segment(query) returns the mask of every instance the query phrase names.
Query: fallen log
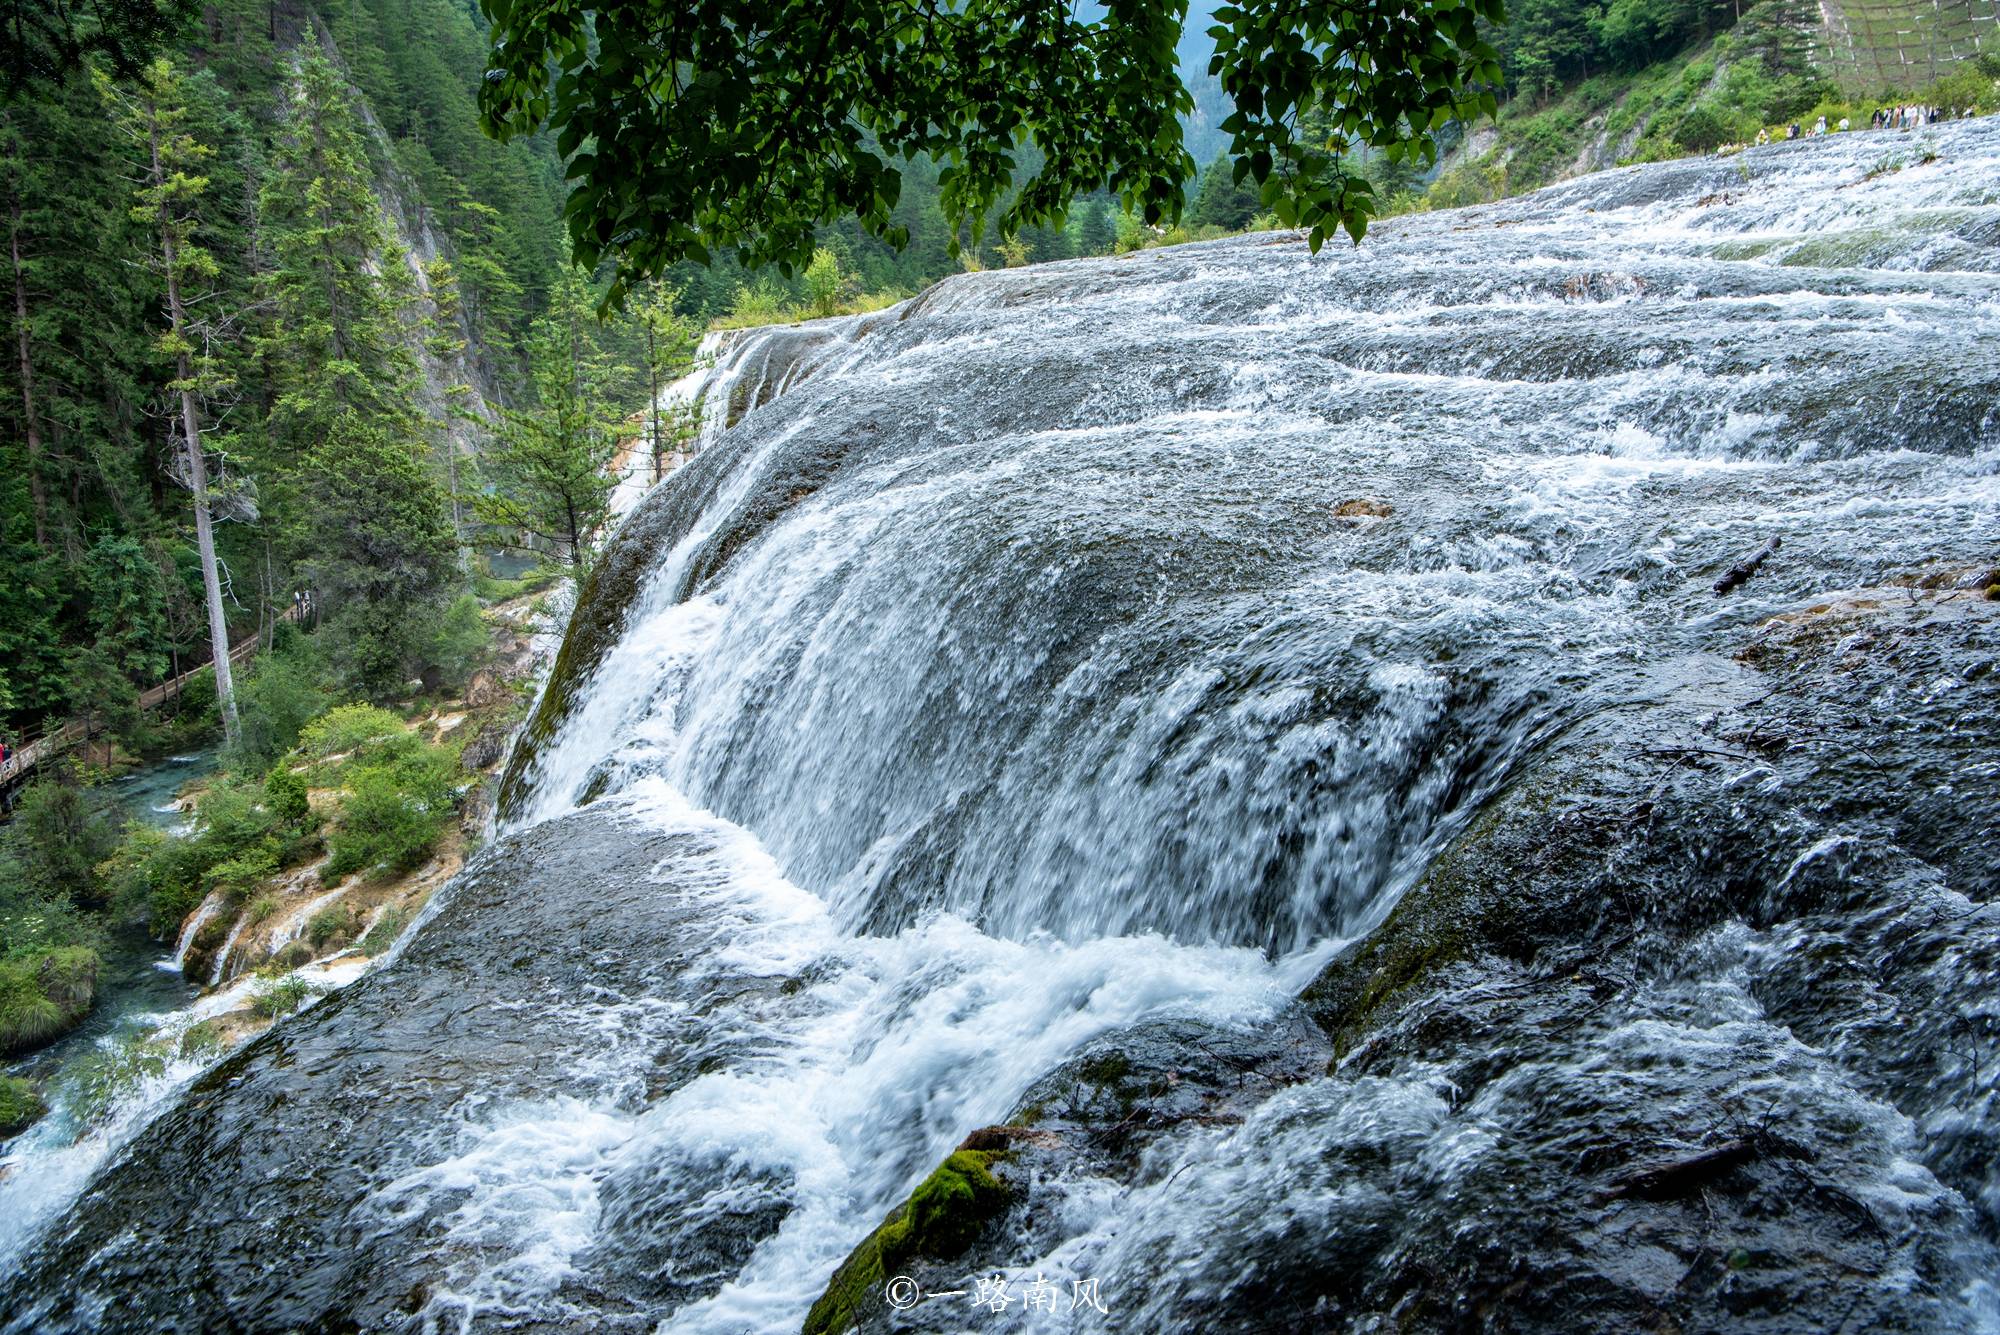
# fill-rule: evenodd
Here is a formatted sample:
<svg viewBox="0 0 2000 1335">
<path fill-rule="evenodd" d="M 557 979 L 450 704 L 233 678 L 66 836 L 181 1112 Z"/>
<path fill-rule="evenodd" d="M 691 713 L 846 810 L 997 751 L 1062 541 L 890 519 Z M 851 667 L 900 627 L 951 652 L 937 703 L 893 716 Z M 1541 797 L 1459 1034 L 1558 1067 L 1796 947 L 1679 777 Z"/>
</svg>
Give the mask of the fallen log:
<svg viewBox="0 0 2000 1335">
<path fill-rule="evenodd" d="M 1728 569 L 1713 585 L 1714 591 L 1718 596 L 1728 594 L 1751 578 L 1763 562 L 1780 549 L 1783 541 L 1778 537 L 1772 537 L 1760 549 Z"/>
</svg>

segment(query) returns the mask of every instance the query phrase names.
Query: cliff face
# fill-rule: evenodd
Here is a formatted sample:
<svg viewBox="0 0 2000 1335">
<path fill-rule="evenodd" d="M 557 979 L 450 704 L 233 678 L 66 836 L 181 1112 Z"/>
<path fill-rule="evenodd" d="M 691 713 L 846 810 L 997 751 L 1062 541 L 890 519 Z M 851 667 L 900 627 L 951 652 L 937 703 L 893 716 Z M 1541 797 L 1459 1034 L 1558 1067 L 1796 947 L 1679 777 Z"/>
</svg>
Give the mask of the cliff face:
<svg viewBox="0 0 2000 1335">
<path fill-rule="evenodd" d="M 1828 0 L 1816 8 L 1817 20 L 1774 24 L 1760 14 L 1645 68 L 1600 71 L 1540 97 L 1522 90 L 1503 107 L 1496 121 L 1470 126 L 1427 184 L 1431 207 L 1453 207 L 1513 195 L 1620 165 L 1707 153 L 1726 145 L 1752 143 L 1761 130 L 1797 123 L 1809 129 L 1822 114 L 1833 127 L 1846 115 L 1853 129 L 1864 129 L 1874 108 L 1900 99 L 1940 105 L 1950 111 L 2000 109 L 2000 31 L 1993 0 L 1945 0 L 1919 8 L 1902 0 Z"/>
</svg>

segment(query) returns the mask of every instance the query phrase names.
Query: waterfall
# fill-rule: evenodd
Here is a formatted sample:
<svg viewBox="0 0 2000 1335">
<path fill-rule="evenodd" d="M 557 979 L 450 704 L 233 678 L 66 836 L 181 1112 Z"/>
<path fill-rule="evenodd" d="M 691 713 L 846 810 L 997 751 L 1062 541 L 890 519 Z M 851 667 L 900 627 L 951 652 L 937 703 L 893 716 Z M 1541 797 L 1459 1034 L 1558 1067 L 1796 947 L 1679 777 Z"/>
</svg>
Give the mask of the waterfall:
<svg viewBox="0 0 2000 1335">
<path fill-rule="evenodd" d="M 1036 1211 L 1008 1219 L 1008 1273 L 1106 1277 L 1118 1306 L 1092 1329 L 1430 1328 L 1473 1311 L 1360 1299 L 1455 1247 L 1580 1293 L 1677 1302 L 1680 1283 L 1831 1327 L 1853 1301 L 1923 1303 L 1936 1329 L 1992 1326 L 1994 1061 L 1983 1019 L 1965 1018 L 1963 1061 L 1899 1049 L 1991 993 L 2000 926 L 1978 896 L 1991 784 L 1983 598 L 1934 604 L 1957 647 L 1893 689 L 1866 675 L 1893 635 L 1832 635 L 1812 656 L 1814 686 L 1877 718 L 1887 754 L 1912 718 L 1960 708 L 1963 732 L 1880 791 L 1810 788 L 1835 731 L 1806 714 L 1716 741 L 1700 721 L 1743 704 L 1759 628 L 1844 599 L 1914 607 L 2000 543 L 2000 120 L 1940 126 L 1937 159 L 1877 173 L 1882 140 L 1862 134 L 1606 173 L 1486 207 L 1385 220 L 1359 249 L 1269 235 L 959 277 L 877 315 L 713 336 L 676 395 L 707 407 L 700 451 L 634 503 L 581 591 L 561 655 L 510 762 L 495 838 L 407 929 L 388 963 L 246 1054 L 105 1174 L 0 1292 L 49 1328 L 105 1321 L 476 1328 L 490 1323 L 700 1332 L 795 1331 L 840 1264 L 970 1131 L 1019 1118 Z M 1820 899 L 1733 910 L 1693 945 L 1666 935 L 1612 958 L 1681 904 L 1736 893 L 1658 865 L 1571 910 L 1580 956 L 1549 963 L 1516 938 L 1438 949 L 1446 982 L 1405 1020 L 1392 1055 L 1315 1030 L 1283 1088 L 1256 1090 L 1229 1054 L 1296 1033 L 1307 983 L 1459 865 L 1439 861 L 1507 812 L 1570 798 L 1552 754 L 1621 774 L 1654 749 L 1663 775 L 1584 833 L 1702 849 L 1709 828 L 1655 827 L 1669 785 L 1710 751 L 1759 845 L 1798 852 L 1769 881 Z M 1836 1183 L 1768 1189 L 1759 1202 L 1846 1219 L 1838 1238 L 1709 1235 L 1688 1153 Z M 1242 1086 L 1242 1103 L 1165 1128 L 1115 1113 L 1089 1135 L 1066 1123 L 1084 1059 L 1158 1072 L 1159 1087 Z M 1966 940 L 1927 953 L 1847 904 L 1883 888 Z M 1670 1167 L 1602 1197 L 1589 1165 L 1630 1148 Z M 1829 1298 L 1797 1269 L 1822 1254 L 1878 1270 Z M 1685 710 L 1688 742 L 1626 724 L 1664 699 Z M 1776 536 L 1782 550 L 1726 598 L 1715 576 Z M 911 1329 L 1028 1328 L 930 1306 Z M 1524 1205 L 1599 1203 L 1589 1228 L 1559 1229 Z M 1685 1254 L 1642 1240 L 1674 1210 L 1697 1232 Z M 1873 993 L 1892 954 L 1932 989 Z M 1554 863 L 1482 889 L 1504 899 L 1565 873 Z M 1816 1033 L 1796 997 L 1868 1020 Z M 1970 835 L 1924 843 L 1909 828 L 1944 811 Z M 1728 1328 L 1730 1313 L 1660 1308 L 1684 1328 Z M 1519 1329 L 1577 1329 L 1584 1301 Z M 1288 1306 L 1258 1307 L 1257 1283 L 1283 1274 Z M 1600 911 L 1632 932 L 1593 938 Z"/>
<path fill-rule="evenodd" d="M 290 914 L 273 930 L 269 943 L 270 950 L 274 953 L 298 938 L 318 911 L 345 893 L 345 887 L 341 886 L 317 896 Z"/>
<path fill-rule="evenodd" d="M 185 923 L 177 940 L 170 967 L 177 971 L 182 969 L 187 953 L 196 935 L 202 927 L 223 906 L 224 898 L 220 891 L 211 891 Z"/>
<path fill-rule="evenodd" d="M 785 328 L 785 337 L 773 340 L 768 329 L 720 330 L 704 335 L 695 352 L 690 370 L 662 389 L 654 411 L 689 410 L 698 421 L 690 455 L 698 453 L 716 441 L 747 412 L 771 400 L 817 372 L 839 365 L 861 347 L 857 338 L 880 320 L 878 313 L 816 320 Z M 614 519 L 630 514 L 653 484 L 651 460 L 641 447 L 632 450 L 609 502 Z"/>
<path fill-rule="evenodd" d="M 240 912 L 225 939 L 217 951 L 207 984 L 211 988 L 219 986 L 227 975 L 227 967 L 236 942 L 249 923 L 248 912 Z"/>
</svg>

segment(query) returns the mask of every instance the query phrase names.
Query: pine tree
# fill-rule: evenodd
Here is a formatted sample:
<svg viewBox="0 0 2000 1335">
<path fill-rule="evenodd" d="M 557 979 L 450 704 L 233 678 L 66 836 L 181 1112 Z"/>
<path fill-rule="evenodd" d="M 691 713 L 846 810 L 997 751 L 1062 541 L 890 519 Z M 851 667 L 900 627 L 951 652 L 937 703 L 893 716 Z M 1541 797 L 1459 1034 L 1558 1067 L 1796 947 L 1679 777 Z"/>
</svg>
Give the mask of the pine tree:
<svg viewBox="0 0 2000 1335">
<path fill-rule="evenodd" d="M 428 620 L 457 572 L 447 500 L 429 465 L 436 427 L 416 409 L 420 384 L 413 274 L 376 198 L 358 116 L 342 76 L 317 48 L 306 49 L 287 88 L 283 127 L 260 198 L 262 238 L 272 264 L 264 283 L 274 314 L 261 343 L 273 395 L 266 440 L 284 510 L 281 540 L 316 591 L 336 675 L 366 694 L 383 695 L 400 688 L 420 659 Z"/>
<path fill-rule="evenodd" d="M 143 442 L 137 433 L 151 352 L 144 337 L 144 270 L 134 265 L 135 229 L 130 221 L 125 146 L 91 87 L 77 80 L 37 100 L 0 108 L 0 246 L 7 290 L 0 312 L 7 343 L 0 379 L 10 381 L 0 411 L 17 421 L 37 545 L 76 560 L 89 542 L 89 532 L 108 522 L 122 528 L 147 525 Z"/>
<path fill-rule="evenodd" d="M 1077 252 L 1084 255 L 1105 255 L 1111 253 L 1116 240 L 1116 229 L 1106 199 L 1094 196 L 1081 206 L 1078 222 Z"/>
<path fill-rule="evenodd" d="M 303 569 L 322 602 L 332 610 L 321 634 L 331 642 L 331 659 L 344 684 L 376 698 L 392 695 L 416 672 L 433 635 L 445 592 L 456 573 L 456 547 L 434 472 L 403 440 L 350 414 L 340 419 L 309 462 L 304 488 L 311 501 Z"/>
<path fill-rule="evenodd" d="M 555 543 L 578 570 L 588 564 L 591 544 L 609 517 L 609 498 L 616 481 L 607 471 L 618 450 L 617 422 L 603 403 L 607 369 L 589 330 L 594 304 L 579 275 L 569 270 L 551 292 L 551 308 L 531 329 L 529 355 L 534 404 L 526 409 L 504 410 L 484 462 L 493 491 L 479 500 L 483 519 Z"/>
<path fill-rule="evenodd" d="M 418 367 L 402 317 L 413 299 L 411 268 L 392 235 L 371 183 L 373 177 L 349 88 L 319 48 L 307 46 L 287 87 L 283 123 L 260 199 L 260 222 L 271 265 L 264 284 L 274 315 L 263 341 L 276 397 L 270 427 L 276 443 L 305 455 L 324 442 L 339 418 L 352 412 L 366 421 L 413 425 L 412 402 Z"/>
<path fill-rule="evenodd" d="M 669 377 L 689 365 L 700 334 L 697 325 L 677 313 L 678 289 L 656 280 L 640 286 L 627 301 L 626 318 L 636 328 L 643 364 L 646 398 L 647 439 L 655 484 L 664 476 L 666 455 L 682 452 L 696 428 L 692 406 L 676 408 L 662 405 L 659 399 Z"/>
<path fill-rule="evenodd" d="M 133 216 L 152 231 L 158 240 L 158 270 L 164 283 L 167 327 L 159 342 L 160 354 L 174 366 L 170 391 L 177 400 L 182 469 L 192 498 L 214 677 L 226 736 L 233 741 L 238 729 L 228 631 L 213 530 L 204 429 L 203 397 L 228 383 L 207 343 L 208 328 L 197 328 L 189 306 L 211 292 L 217 275 L 216 262 L 195 240 L 199 211 L 209 183 L 202 170 L 215 151 L 188 131 L 183 77 L 162 57 L 143 70 L 133 94 L 118 95 L 107 80 L 101 84 L 107 97 L 120 104 L 122 125 L 142 154 L 143 175 Z"/>
<path fill-rule="evenodd" d="M 466 346 L 460 290 L 454 265 L 440 257 L 423 265 L 424 285 L 430 308 L 423 318 L 424 348 L 435 374 L 441 378 L 460 369 Z M 455 543 L 462 548 L 466 541 L 459 475 L 459 448 L 457 440 L 449 431 L 439 431 L 452 529 Z M 477 420 L 466 406 L 473 394 L 471 385 L 455 381 L 445 384 L 448 415 L 464 422 Z"/>
</svg>

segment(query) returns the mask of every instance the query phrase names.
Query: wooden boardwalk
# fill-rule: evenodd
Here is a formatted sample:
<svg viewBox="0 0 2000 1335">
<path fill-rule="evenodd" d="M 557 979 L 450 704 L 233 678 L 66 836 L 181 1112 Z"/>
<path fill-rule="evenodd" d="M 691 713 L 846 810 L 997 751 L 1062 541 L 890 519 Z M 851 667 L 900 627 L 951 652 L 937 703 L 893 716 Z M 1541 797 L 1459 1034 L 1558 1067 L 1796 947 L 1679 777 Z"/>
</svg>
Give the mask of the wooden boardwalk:
<svg viewBox="0 0 2000 1335">
<path fill-rule="evenodd" d="M 82 721 L 73 721 L 55 731 L 18 745 L 5 765 L 0 767 L 0 807 L 10 806 L 15 793 L 32 775 L 38 767 L 54 760 L 102 728 L 88 728 Z M 191 681 L 210 666 L 205 663 L 140 692 L 138 700 L 139 709 L 150 710 L 177 698 Z M 231 648 L 229 657 L 233 665 L 244 663 L 254 655 L 262 640 L 262 631 L 247 635 Z M 297 620 L 297 609 L 286 609 L 280 620 Z"/>
</svg>

